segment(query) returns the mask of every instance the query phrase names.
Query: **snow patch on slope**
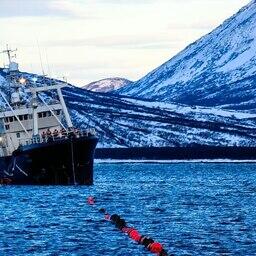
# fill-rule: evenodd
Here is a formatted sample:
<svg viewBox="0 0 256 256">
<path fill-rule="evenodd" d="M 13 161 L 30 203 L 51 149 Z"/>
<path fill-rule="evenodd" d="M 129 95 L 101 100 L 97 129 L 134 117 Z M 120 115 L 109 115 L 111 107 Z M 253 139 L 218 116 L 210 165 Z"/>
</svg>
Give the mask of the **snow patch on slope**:
<svg viewBox="0 0 256 256">
<path fill-rule="evenodd" d="M 83 87 L 85 89 L 97 92 L 109 92 L 114 91 L 128 85 L 132 84 L 133 82 L 129 80 L 122 78 L 108 78 L 93 82 Z"/>
</svg>

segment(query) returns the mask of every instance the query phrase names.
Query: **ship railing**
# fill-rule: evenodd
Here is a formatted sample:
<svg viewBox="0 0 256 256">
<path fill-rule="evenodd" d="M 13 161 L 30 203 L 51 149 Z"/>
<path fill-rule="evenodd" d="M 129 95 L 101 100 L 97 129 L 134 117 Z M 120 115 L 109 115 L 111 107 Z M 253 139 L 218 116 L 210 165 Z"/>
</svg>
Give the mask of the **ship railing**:
<svg viewBox="0 0 256 256">
<path fill-rule="evenodd" d="M 19 145 L 24 146 L 34 144 L 38 144 L 56 141 L 59 141 L 67 139 L 71 137 L 72 135 L 74 138 L 78 138 L 94 136 L 96 135 L 96 133 L 95 129 L 86 129 L 84 130 L 78 130 L 55 134 L 47 135 L 44 136 L 41 134 L 30 139 L 19 139 Z"/>
</svg>

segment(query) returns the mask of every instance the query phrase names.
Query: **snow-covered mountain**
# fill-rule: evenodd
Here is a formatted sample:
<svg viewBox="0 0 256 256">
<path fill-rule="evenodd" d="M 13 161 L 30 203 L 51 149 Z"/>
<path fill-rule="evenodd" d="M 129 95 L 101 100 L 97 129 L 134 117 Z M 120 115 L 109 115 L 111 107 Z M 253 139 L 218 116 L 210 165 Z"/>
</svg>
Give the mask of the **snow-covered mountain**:
<svg viewBox="0 0 256 256">
<path fill-rule="evenodd" d="M 236 14 L 230 18 L 210 33 L 190 45 L 177 55 L 136 82 L 118 90 L 120 94 L 139 97 L 146 99 L 158 100 L 168 102 L 173 102 L 192 105 L 211 106 L 220 106 L 232 109 L 247 109 L 256 110 L 256 6 L 256 0 L 253 0 Z"/>
<path fill-rule="evenodd" d="M 142 100 L 138 100 L 134 98 L 104 93 L 93 92 L 79 88 L 70 85 L 62 90 L 73 121 L 77 127 L 86 128 L 91 127 L 95 128 L 100 139 L 98 147 L 123 147 L 146 146 L 183 146 L 195 144 L 232 146 L 230 145 L 244 145 L 249 146 L 256 145 L 256 115 L 250 113 L 231 111 L 202 107 L 190 107 L 179 104 L 170 104 L 152 101 Z M 43 82 L 50 85 L 55 80 L 27 73 L 20 73 L 23 77 L 27 78 L 29 83 L 33 77 L 37 76 L 37 84 Z M 0 75 L 1 87 L 1 91 L 7 94 L 8 90 L 8 86 Z M 5 75 L 0 69 L 0 74 Z M 0 105 L 5 103 L 0 101 Z"/>
<path fill-rule="evenodd" d="M 99 92 L 109 92 L 114 91 L 128 85 L 132 84 L 133 82 L 124 78 L 120 78 L 116 77 L 117 78 L 108 78 L 93 82 L 86 85 L 82 88 L 92 91 Z"/>
<path fill-rule="evenodd" d="M 166 104 L 141 100 L 125 97 L 121 97 L 108 94 L 102 94 L 86 91 L 81 92 L 78 88 L 68 88 L 64 90 L 65 96 L 74 121 L 79 127 L 95 127 L 100 140 L 98 147 L 128 147 L 151 146 L 185 146 L 195 144 L 228 146 L 235 145 L 253 146 L 256 142 L 256 115 L 250 114 L 226 111 L 209 108 L 193 108 L 185 106 L 172 104 Z"/>
</svg>

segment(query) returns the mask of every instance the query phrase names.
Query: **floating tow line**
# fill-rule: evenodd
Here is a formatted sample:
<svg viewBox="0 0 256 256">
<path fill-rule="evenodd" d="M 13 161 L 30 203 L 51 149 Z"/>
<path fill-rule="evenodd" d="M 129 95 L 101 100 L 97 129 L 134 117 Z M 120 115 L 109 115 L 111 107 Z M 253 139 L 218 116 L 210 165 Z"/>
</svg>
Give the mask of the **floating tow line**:
<svg viewBox="0 0 256 256">
<path fill-rule="evenodd" d="M 142 245 L 152 253 L 157 255 L 160 256 L 170 256 L 172 255 L 168 254 L 166 250 L 164 249 L 162 244 L 153 240 L 153 239 L 147 236 L 143 235 L 142 235 L 133 227 L 129 227 L 124 219 L 119 216 L 120 215 L 114 214 L 112 215 L 107 212 L 105 208 L 101 208 L 100 207 L 99 212 L 103 214 L 106 221 L 110 221 L 112 223 L 122 232 L 128 235 L 132 240 L 136 242 L 140 245 Z M 95 200 L 93 196 L 89 196 L 87 199 L 87 203 L 92 206 L 95 206 Z"/>
</svg>

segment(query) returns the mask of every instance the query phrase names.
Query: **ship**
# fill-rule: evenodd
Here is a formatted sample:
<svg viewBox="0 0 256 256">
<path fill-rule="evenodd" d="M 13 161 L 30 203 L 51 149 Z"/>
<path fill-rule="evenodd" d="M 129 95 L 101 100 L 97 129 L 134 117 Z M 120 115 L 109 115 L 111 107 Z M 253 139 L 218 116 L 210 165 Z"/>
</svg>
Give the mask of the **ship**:
<svg viewBox="0 0 256 256">
<path fill-rule="evenodd" d="M 6 53 L 8 57 L 8 64 L 3 68 L 8 87 L 8 93 L 0 92 L 0 98 L 4 105 L 0 110 L 0 184 L 17 185 L 93 185 L 93 170 L 94 154 L 98 139 L 93 128 L 85 130 L 80 130 L 74 127 L 62 93 L 62 88 L 68 85 L 62 81 L 51 79 L 51 84 L 36 82 L 37 78 L 25 79 L 19 69 L 18 63 L 14 61 L 13 50 L 8 48 L 2 53 Z"/>
</svg>

